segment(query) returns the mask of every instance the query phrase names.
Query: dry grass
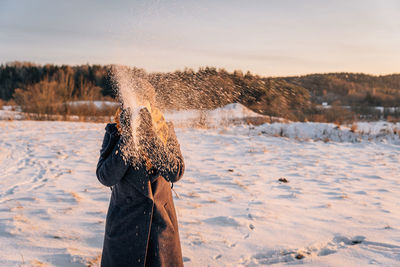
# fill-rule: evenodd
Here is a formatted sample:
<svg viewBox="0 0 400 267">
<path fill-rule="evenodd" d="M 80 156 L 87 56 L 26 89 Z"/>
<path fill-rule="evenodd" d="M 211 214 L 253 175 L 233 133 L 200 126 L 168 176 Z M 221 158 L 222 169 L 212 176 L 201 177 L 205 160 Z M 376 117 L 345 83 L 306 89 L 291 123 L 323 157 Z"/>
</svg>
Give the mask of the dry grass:
<svg viewBox="0 0 400 267">
<path fill-rule="evenodd" d="M 238 185 L 239 187 L 243 189 L 247 189 L 248 187 L 239 181 L 238 180 L 234 180 L 234 183 Z"/>
<path fill-rule="evenodd" d="M 192 191 L 187 193 L 187 197 L 192 198 L 199 198 L 200 197 L 196 192 Z"/>
<path fill-rule="evenodd" d="M 74 198 L 77 203 L 79 203 L 82 199 L 82 197 L 78 194 L 74 192 L 70 192 L 70 195 Z"/>
<path fill-rule="evenodd" d="M 350 132 L 355 133 L 357 130 L 357 125 L 358 124 L 354 123 L 351 125 Z"/>
<path fill-rule="evenodd" d="M 86 263 L 87 265 L 87 267 L 91 267 L 100 266 L 101 258 L 101 253 L 98 253 L 95 257 L 88 259 Z"/>
<path fill-rule="evenodd" d="M 76 121 L 82 121 L 103 122 L 106 117 L 108 121 L 115 114 L 118 105 L 115 105 L 103 103 L 101 106 L 97 106 L 94 102 L 94 100 L 109 101 L 113 99 L 101 97 L 93 91 L 93 95 L 89 95 L 78 98 L 67 94 L 59 88 L 56 82 L 48 82 L 42 81 L 42 82 L 35 84 L 24 90 L 20 89 L 16 89 L 13 96 L 16 104 L 20 107 L 23 112 L 24 119 L 31 120 L 62 120 L 67 121 L 71 120 Z"/>
<path fill-rule="evenodd" d="M 48 265 L 38 260 L 33 260 L 30 264 L 29 266 L 36 267 L 44 267 L 48 266 Z"/>
<path fill-rule="evenodd" d="M 100 123 L 111 122 L 112 120 L 112 116 L 89 116 L 79 115 L 81 116 L 75 115 L 68 115 L 46 114 L 26 113 L 22 113 L 23 120 L 47 121 L 68 121 L 89 122 L 95 122 Z M 14 118 L 9 118 L 6 120 L 12 121 L 13 119 Z"/>
<path fill-rule="evenodd" d="M 395 123 L 400 122 L 400 118 L 398 115 L 397 117 L 395 116 L 388 115 L 386 119 L 388 122 Z"/>
<path fill-rule="evenodd" d="M 330 141 L 332 141 L 327 137 L 326 136 L 323 140 L 323 142 L 328 143 Z"/>
</svg>

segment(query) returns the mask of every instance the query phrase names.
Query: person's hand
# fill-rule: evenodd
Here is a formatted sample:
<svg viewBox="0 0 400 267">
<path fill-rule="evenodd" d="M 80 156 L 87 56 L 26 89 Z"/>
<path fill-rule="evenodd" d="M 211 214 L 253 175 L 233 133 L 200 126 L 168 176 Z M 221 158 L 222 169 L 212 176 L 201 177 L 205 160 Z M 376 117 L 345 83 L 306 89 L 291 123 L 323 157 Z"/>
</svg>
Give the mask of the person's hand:
<svg viewBox="0 0 400 267">
<path fill-rule="evenodd" d="M 150 113 L 147 108 L 142 108 L 139 112 L 140 121 L 140 125 L 138 129 L 138 136 L 139 142 L 141 146 L 146 152 L 149 156 L 153 154 L 156 154 L 162 144 L 161 140 L 160 139 L 157 135 L 156 130 L 153 124 L 153 121 Z"/>
<path fill-rule="evenodd" d="M 143 107 L 139 112 L 139 121 L 140 119 L 139 126 L 139 134 L 142 140 L 146 142 L 150 138 L 154 137 L 154 129 L 152 121 L 152 118 L 150 113 L 146 107 Z"/>
<path fill-rule="evenodd" d="M 139 113 L 140 119 L 140 126 L 138 130 L 138 135 L 140 147 L 144 154 L 147 161 L 150 161 L 152 167 L 156 167 L 163 163 L 162 155 L 164 155 L 163 150 L 164 152 L 164 147 L 163 143 L 156 133 L 153 123 L 151 115 L 147 108 L 142 108 Z"/>
<path fill-rule="evenodd" d="M 121 134 L 123 128 L 124 129 L 130 129 L 131 125 L 131 109 L 129 107 L 122 109 L 122 110 L 119 114 L 119 121 L 118 119 L 119 125 L 119 129 L 118 129 Z"/>
</svg>

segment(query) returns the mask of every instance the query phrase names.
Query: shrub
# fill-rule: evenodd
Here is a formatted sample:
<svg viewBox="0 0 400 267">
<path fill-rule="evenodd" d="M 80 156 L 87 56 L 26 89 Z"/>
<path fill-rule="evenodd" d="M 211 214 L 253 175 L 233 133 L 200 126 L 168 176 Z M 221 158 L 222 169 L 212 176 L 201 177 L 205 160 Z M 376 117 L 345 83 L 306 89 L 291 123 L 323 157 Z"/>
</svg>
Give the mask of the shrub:
<svg viewBox="0 0 400 267">
<path fill-rule="evenodd" d="M 80 117 L 83 116 L 113 116 L 117 110 L 117 106 L 115 105 L 102 104 L 102 105 L 98 107 L 92 102 L 89 102 L 85 103 L 73 105 L 70 105 L 69 110 L 69 114 L 67 115 L 75 115 Z"/>
<path fill-rule="evenodd" d="M 350 132 L 355 133 L 357 130 L 357 125 L 358 124 L 354 123 L 351 125 Z"/>
<path fill-rule="evenodd" d="M 400 116 L 398 116 L 388 115 L 386 119 L 388 122 L 395 123 L 400 122 Z"/>
<path fill-rule="evenodd" d="M 26 113 L 26 118 L 30 119 L 47 120 L 68 120 L 73 119 L 69 116 L 78 116 L 80 120 L 98 120 L 94 117 L 100 116 L 103 117 L 107 116 L 108 118 L 114 114 L 118 106 L 103 104 L 98 107 L 92 101 L 88 100 L 81 103 L 77 102 L 73 102 L 74 98 L 71 94 L 66 94 L 66 89 L 55 82 L 40 81 L 41 82 L 28 86 L 25 90 L 17 88 L 13 96 L 15 100 L 16 104 L 20 106 L 22 111 Z M 99 88 L 89 88 L 85 95 L 89 98 L 94 99 Z"/>
<path fill-rule="evenodd" d="M 17 88 L 13 96 L 16 103 L 21 106 L 22 111 L 29 113 L 35 113 L 41 116 L 47 114 L 54 114 L 57 109 L 57 102 L 60 102 L 60 97 L 56 95 L 57 83 L 55 82 L 41 82 L 30 86 L 25 90 Z"/>
</svg>

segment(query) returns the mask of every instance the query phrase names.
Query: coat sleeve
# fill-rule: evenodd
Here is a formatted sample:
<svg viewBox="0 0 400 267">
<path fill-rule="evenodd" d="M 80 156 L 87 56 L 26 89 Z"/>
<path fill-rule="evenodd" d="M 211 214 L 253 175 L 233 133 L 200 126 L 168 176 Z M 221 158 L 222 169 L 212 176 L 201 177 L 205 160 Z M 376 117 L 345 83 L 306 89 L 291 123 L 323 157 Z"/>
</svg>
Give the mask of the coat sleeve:
<svg viewBox="0 0 400 267">
<path fill-rule="evenodd" d="M 121 148 L 122 144 L 122 139 L 120 138 L 115 126 L 115 125 L 109 123 L 106 127 L 106 132 L 103 140 L 103 144 L 100 153 L 100 157 L 97 165 L 96 174 L 98 179 L 103 185 L 108 186 L 112 186 L 118 183 L 122 178 L 125 174 L 129 166 L 125 161 L 122 156 Z"/>
<path fill-rule="evenodd" d="M 180 146 L 175 133 L 174 129 L 173 124 L 169 122 L 168 125 L 169 131 L 168 138 L 165 150 L 166 155 L 164 157 L 166 160 L 166 164 L 167 168 L 160 168 L 160 174 L 168 181 L 174 183 L 180 180 L 183 175 L 184 171 L 184 162 L 183 157 L 181 153 Z"/>
</svg>

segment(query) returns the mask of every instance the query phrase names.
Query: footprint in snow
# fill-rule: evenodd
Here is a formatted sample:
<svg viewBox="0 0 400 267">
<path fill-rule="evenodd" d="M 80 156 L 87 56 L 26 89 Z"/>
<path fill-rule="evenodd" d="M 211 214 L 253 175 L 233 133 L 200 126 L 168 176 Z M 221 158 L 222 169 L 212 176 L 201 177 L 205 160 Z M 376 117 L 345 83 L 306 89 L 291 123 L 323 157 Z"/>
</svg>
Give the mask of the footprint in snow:
<svg viewBox="0 0 400 267">
<path fill-rule="evenodd" d="M 245 265 L 259 265 L 261 264 L 268 265 L 280 263 L 286 263 L 305 260 L 310 257 L 315 257 L 331 255 L 337 252 L 341 249 L 348 249 L 355 246 L 360 246 L 364 249 L 385 255 L 389 253 L 393 254 L 395 256 L 400 254 L 400 246 L 396 245 L 369 241 L 363 236 L 355 236 L 351 238 L 341 235 L 337 235 L 329 242 L 322 246 L 320 245 L 310 246 L 297 249 L 287 249 L 275 250 L 260 252 L 252 256 L 252 258 L 245 261 Z"/>
<path fill-rule="evenodd" d="M 233 218 L 224 216 L 219 216 L 217 217 L 209 218 L 204 220 L 205 223 L 221 226 L 225 226 L 236 227 L 240 226 L 241 224 Z"/>
</svg>

